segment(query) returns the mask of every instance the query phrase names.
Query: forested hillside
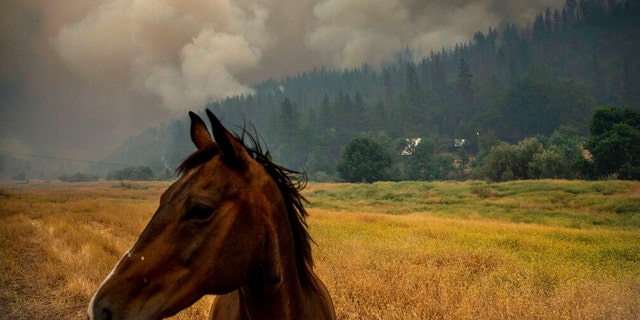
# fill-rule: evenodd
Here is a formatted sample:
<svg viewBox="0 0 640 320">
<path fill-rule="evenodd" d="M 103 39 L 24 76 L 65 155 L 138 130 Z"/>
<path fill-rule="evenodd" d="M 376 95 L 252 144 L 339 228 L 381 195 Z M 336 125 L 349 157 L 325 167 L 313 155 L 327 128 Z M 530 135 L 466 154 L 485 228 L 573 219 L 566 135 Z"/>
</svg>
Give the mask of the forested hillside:
<svg viewBox="0 0 640 320">
<path fill-rule="evenodd" d="M 520 28 L 513 25 L 476 32 L 470 41 L 420 57 L 409 48 L 382 66 L 371 66 L 365 62 L 358 68 L 346 70 L 319 68 L 280 80 L 272 79 L 256 85 L 253 95 L 233 97 L 204 106 L 192 106 L 192 110 L 202 112 L 206 106 L 219 116 L 225 124 L 256 128 L 277 162 L 294 169 L 305 169 L 313 180 L 340 179 L 336 168 L 346 145 L 355 138 L 367 138 L 382 146 L 394 159 L 387 175 L 389 179 L 436 179 L 467 178 L 482 165 L 482 158 L 501 141 L 515 145 L 535 136 L 542 149 L 551 148 L 550 141 L 569 142 L 577 148 L 582 138 L 587 137 L 593 111 L 599 106 L 628 106 L 637 110 L 640 105 L 640 1 L 567 0 L 564 8 L 542 11 L 528 26 Z M 112 156 L 111 161 L 143 163 L 150 166 L 174 168 L 190 150 L 186 114 L 184 118 L 158 128 L 150 129 L 124 143 Z M 406 147 L 415 138 L 421 138 L 421 147 Z M 414 151 L 422 154 L 423 160 L 410 159 Z M 145 145 L 145 155 L 135 153 Z M 433 173 L 441 169 L 445 175 Z M 573 177 L 567 173 L 558 177 Z"/>
</svg>

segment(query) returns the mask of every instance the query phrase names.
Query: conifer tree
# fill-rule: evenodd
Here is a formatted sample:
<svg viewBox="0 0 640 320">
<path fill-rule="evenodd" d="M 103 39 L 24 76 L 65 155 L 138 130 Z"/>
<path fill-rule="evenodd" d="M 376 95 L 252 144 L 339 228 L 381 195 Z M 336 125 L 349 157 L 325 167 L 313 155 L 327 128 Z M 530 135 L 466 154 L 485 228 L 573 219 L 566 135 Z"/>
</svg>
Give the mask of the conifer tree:
<svg viewBox="0 0 640 320">
<path fill-rule="evenodd" d="M 470 71 L 470 67 L 461 55 L 458 65 L 458 69 L 457 90 L 461 105 L 466 109 L 473 105 L 474 96 L 474 92 L 472 87 L 471 82 L 473 76 Z"/>
</svg>

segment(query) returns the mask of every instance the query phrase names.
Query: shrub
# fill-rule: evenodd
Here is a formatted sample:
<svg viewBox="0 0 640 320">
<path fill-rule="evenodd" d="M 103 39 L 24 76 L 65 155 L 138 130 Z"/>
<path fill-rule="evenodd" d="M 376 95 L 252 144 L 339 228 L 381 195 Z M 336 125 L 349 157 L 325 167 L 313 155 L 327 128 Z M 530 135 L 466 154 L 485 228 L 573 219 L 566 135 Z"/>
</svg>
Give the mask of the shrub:
<svg viewBox="0 0 640 320">
<path fill-rule="evenodd" d="M 137 180 L 146 181 L 153 180 L 155 177 L 153 171 L 147 166 L 139 166 L 135 167 L 128 167 L 121 169 L 109 172 L 106 177 L 107 180 Z"/>
<path fill-rule="evenodd" d="M 70 175 L 63 175 L 59 177 L 59 181 L 60 180 L 64 182 L 83 182 L 96 181 L 100 179 L 97 175 L 93 175 L 77 172 L 77 173 Z"/>
<path fill-rule="evenodd" d="M 389 179 L 389 170 L 393 164 L 391 154 L 379 144 L 373 140 L 368 138 L 356 138 L 349 143 L 341 152 L 341 158 L 337 166 L 337 171 L 343 179 L 349 182 L 367 182 L 369 183 Z"/>
<path fill-rule="evenodd" d="M 16 181 L 28 181 L 28 179 L 26 173 L 22 172 L 17 174 L 11 178 Z"/>
</svg>

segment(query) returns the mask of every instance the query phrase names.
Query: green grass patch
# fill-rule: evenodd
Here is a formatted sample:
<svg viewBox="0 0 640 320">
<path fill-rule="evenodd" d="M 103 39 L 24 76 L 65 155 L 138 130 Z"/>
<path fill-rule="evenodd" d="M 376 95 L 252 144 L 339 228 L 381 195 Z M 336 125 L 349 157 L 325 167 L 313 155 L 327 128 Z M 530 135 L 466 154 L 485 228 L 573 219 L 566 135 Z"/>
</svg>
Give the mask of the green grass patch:
<svg viewBox="0 0 640 320">
<path fill-rule="evenodd" d="M 499 183 L 489 183 L 477 181 L 457 182 L 381 182 L 370 184 L 313 184 L 313 190 L 305 193 L 310 202 L 310 207 L 335 211 L 398 214 L 418 213 L 450 218 L 502 220 L 517 223 L 534 224 L 572 228 L 606 228 L 640 230 L 640 183 L 624 181 L 577 181 L 555 180 L 534 180 L 532 181 L 515 181 Z"/>
</svg>

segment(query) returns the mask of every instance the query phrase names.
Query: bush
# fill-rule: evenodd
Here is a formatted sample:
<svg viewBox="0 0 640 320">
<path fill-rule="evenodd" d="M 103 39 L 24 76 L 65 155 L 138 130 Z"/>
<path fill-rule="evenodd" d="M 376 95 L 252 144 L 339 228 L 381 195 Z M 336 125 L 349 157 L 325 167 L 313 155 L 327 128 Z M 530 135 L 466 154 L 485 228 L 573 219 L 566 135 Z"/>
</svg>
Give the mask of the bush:
<svg viewBox="0 0 640 320">
<path fill-rule="evenodd" d="M 521 141 L 516 145 L 510 145 L 504 142 L 492 148 L 489 153 L 483 160 L 482 165 L 478 171 L 477 176 L 481 178 L 486 178 L 492 181 L 499 181 L 536 179 L 551 178 L 556 179 L 560 178 L 567 179 L 575 178 L 580 155 L 577 145 L 564 145 L 552 144 L 545 148 L 537 138 L 528 138 Z"/>
<path fill-rule="evenodd" d="M 155 177 L 153 171 L 147 166 L 139 166 L 135 167 L 128 167 L 121 169 L 109 172 L 106 177 L 107 180 L 134 180 L 145 181 L 154 180 Z"/>
<path fill-rule="evenodd" d="M 93 175 L 77 172 L 77 173 L 70 175 L 63 175 L 59 177 L 59 181 L 60 180 L 64 182 L 83 182 L 96 181 L 100 179 L 97 175 Z"/>
<path fill-rule="evenodd" d="M 389 180 L 389 170 L 393 164 L 391 154 L 379 144 L 373 140 L 368 138 L 355 138 L 341 151 L 341 158 L 337 165 L 337 171 L 344 180 L 350 182 L 364 182 L 371 183 L 376 181 Z"/>
<path fill-rule="evenodd" d="M 472 185 L 471 189 L 471 193 L 476 195 L 483 199 L 485 199 L 490 198 L 495 196 L 495 191 L 489 187 L 488 187 L 484 185 Z"/>
<path fill-rule="evenodd" d="M 403 156 L 405 163 L 403 176 L 405 180 L 446 180 L 455 169 L 454 164 L 454 159 L 451 155 L 439 153 L 437 151 L 436 140 L 426 137 L 421 139 L 419 143 L 413 148 L 409 154 Z"/>
<path fill-rule="evenodd" d="M 16 181 L 28 181 L 28 179 L 26 173 L 22 172 L 17 174 L 11 178 Z"/>
<path fill-rule="evenodd" d="M 582 161 L 581 166 L 584 175 L 588 177 L 602 178 L 616 174 L 620 179 L 631 180 L 640 180 L 640 143 L 640 112 L 629 108 L 604 107 L 595 110 L 590 126 L 590 135 L 587 139 L 585 146 L 592 156 L 591 161 Z"/>
</svg>

